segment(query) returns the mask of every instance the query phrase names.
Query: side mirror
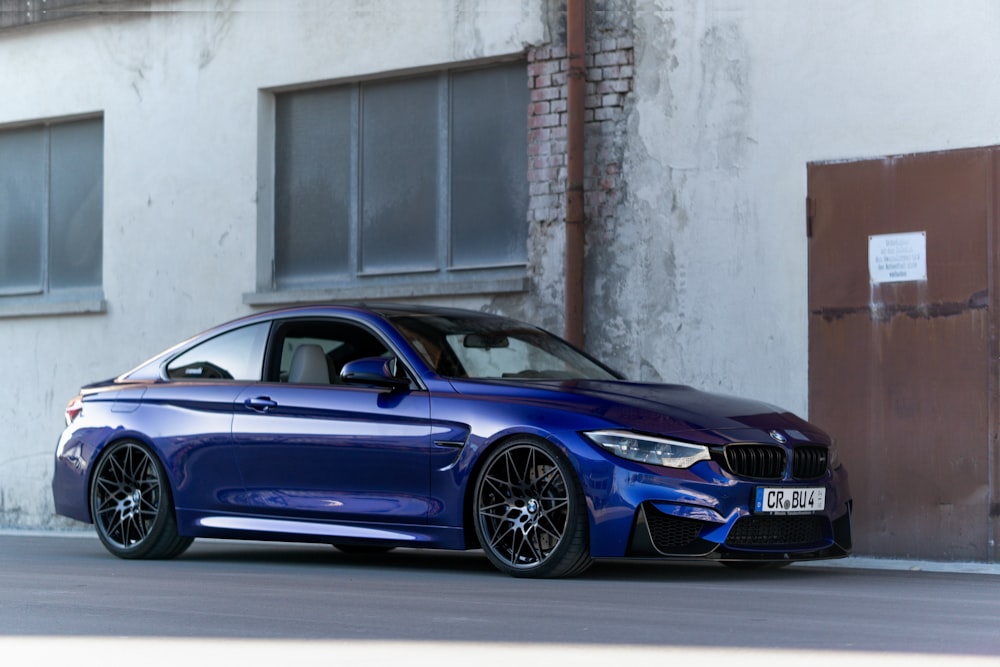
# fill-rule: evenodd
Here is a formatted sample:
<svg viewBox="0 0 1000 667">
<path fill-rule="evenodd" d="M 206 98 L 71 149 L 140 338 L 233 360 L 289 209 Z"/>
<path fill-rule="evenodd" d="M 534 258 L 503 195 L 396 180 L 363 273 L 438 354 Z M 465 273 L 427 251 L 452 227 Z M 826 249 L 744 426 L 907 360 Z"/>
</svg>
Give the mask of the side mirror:
<svg viewBox="0 0 1000 667">
<path fill-rule="evenodd" d="M 343 367 L 340 373 L 340 378 L 344 383 L 370 385 L 389 388 L 396 391 L 410 386 L 409 378 L 398 372 L 398 363 L 397 358 L 369 357 L 348 362 Z"/>
</svg>

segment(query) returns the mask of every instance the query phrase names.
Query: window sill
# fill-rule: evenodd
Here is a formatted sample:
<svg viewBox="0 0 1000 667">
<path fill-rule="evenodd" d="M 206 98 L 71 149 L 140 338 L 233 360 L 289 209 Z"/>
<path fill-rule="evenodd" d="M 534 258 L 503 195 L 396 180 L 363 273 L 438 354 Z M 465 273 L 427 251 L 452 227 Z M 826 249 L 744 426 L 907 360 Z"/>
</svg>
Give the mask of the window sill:
<svg viewBox="0 0 1000 667">
<path fill-rule="evenodd" d="M 102 293 L 88 293 L 85 295 L 60 297 L 51 295 L 32 297 L 0 297 L 0 319 L 53 316 L 83 315 L 90 314 L 102 314 L 107 312 L 107 304 Z"/>
<path fill-rule="evenodd" d="M 452 281 L 420 283 L 404 283 L 373 285 L 356 285 L 324 288 L 294 288 L 246 293 L 242 296 L 244 304 L 252 306 L 272 306 L 331 301 L 340 301 L 406 299 L 425 297 L 439 297 L 521 293 L 529 291 L 529 282 L 527 276 L 463 281 Z"/>
</svg>

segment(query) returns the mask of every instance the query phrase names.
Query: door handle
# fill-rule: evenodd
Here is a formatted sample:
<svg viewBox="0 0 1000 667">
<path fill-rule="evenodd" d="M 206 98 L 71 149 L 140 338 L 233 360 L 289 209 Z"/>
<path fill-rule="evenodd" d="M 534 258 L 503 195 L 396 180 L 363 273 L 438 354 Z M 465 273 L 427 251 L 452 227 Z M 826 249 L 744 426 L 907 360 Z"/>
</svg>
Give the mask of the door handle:
<svg viewBox="0 0 1000 667">
<path fill-rule="evenodd" d="M 278 406 L 277 402 L 265 396 L 246 399 L 243 404 L 249 409 L 261 413 L 266 413 L 271 409 Z"/>
</svg>

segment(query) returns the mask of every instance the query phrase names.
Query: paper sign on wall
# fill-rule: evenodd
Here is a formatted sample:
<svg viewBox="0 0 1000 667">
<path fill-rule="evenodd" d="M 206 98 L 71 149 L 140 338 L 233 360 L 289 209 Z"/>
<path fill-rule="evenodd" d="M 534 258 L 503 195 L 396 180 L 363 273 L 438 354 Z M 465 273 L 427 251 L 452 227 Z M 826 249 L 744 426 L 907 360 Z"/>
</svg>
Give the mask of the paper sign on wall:
<svg viewBox="0 0 1000 667">
<path fill-rule="evenodd" d="M 869 236 L 869 266 L 870 280 L 872 284 L 912 281 L 927 281 L 926 244 L 926 232 L 907 233 L 876 235 Z"/>
</svg>

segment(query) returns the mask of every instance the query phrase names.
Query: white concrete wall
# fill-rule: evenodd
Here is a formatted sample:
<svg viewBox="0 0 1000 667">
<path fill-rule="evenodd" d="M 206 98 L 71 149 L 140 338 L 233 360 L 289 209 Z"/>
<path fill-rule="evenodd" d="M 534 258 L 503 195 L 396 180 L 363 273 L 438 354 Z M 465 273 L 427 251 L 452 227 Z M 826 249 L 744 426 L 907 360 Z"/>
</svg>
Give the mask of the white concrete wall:
<svg viewBox="0 0 1000 667">
<path fill-rule="evenodd" d="M 674 381 L 770 400 L 803 414 L 807 409 L 807 248 L 804 207 L 807 162 L 1000 144 L 1000 5 L 992 0 L 605 0 L 599 10 L 632 14 L 636 67 L 623 166 L 627 193 L 614 227 L 592 220 L 589 260 L 588 347 L 634 377 Z M 61 525 L 51 515 L 48 483 L 64 402 L 82 383 L 114 375 L 189 334 L 248 311 L 241 298 L 256 285 L 257 120 L 262 90 L 511 54 L 550 39 L 546 24 L 556 13 L 543 0 L 218 0 L 162 2 L 163 14 L 35 26 L 0 33 L 0 125 L 99 111 L 105 114 L 104 283 L 106 314 L 0 320 L 0 525 Z M 486 303 L 555 328 L 561 327 L 561 229 L 551 226 L 533 231 L 530 273 L 536 291 L 526 297 L 452 300 L 475 308 Z"/>
<path fill-rule="evenodd" d="M 807 249 L 805 213 L 807 162 L 1000 144 L 1000 4 L 990 0 L 807 0 L 635 0 L 636 81 L 625 170 L 632 223 L 614 229 L 613 247 L 590 250 L 620 274 L 607 276 L 602 301 L 590 312 L 596 347 L 636 374 L 766 399 L 803 414 L 807 413 Z M 596 310 L 615 303 L 604 323 Z"/>
<path fill-rule="evenodd" d="M 153 4 L 161 13 L 38 25 L 0 33 L 0 125 L 93 112 L 104 113 L 105 149 L 104 192 L 104 290 L 108 312 L 96 315 L 0 319 L 0 526 L 40 526 L 64 523 L 51 517 L 50 482 L 54 446 L 62 425 L 62 408 L 81 384 L 117 375 L 165 347 L 218 322 L 249 312 L 241 297 L 256 285 L 257 118 L 261 89 L 354 77 L 522 53 L 526 45 L 547 40 L 545 5 L 541 0 L 428 0 L 418 2 L 323 0 L 185 0 Z"/>
</svg>

